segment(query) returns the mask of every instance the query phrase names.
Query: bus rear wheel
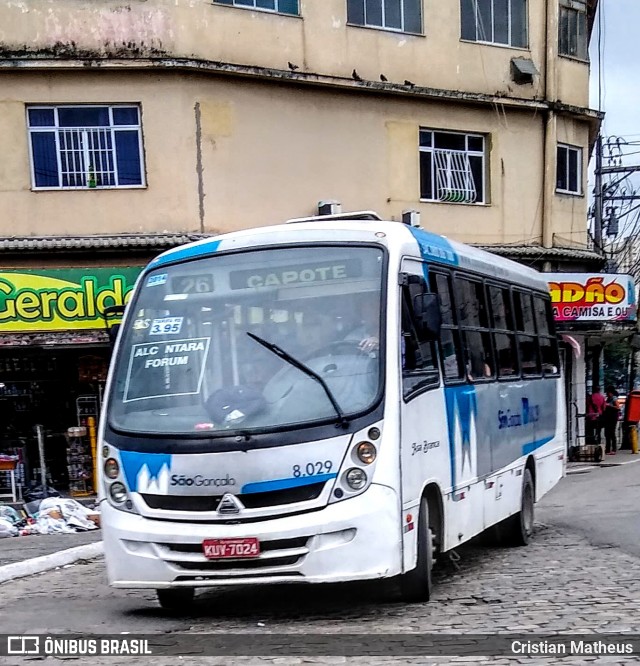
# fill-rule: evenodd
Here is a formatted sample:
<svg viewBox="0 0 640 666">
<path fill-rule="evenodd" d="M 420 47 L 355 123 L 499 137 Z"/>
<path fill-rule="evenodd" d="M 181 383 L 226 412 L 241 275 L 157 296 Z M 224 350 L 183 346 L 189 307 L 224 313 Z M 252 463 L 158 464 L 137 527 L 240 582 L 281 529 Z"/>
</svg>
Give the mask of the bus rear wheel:
<svg viewBox="0 0 640 666">
<path fill-rule="evenodd" d="M 531 472 L 528 468 L 524 470 L 522 487 L 521 502 L 521 508 L 519 512 L 497 525 L 495 530 L 498 541 L 501 545 L 513 547 L 526 546 L 529 542 L 533 533 L 535 496 L 534 486 Z"/>
<path fill-rule="evenodd" d="M 156 591 L 159 604 L 163 609 L 173 611 L 182 611 L 190 607 L 193 602 L 195 596 L 195 592 L 194 588 L 175 588 L 171 589 L 157 589 Z"/>
<path fill-rule="evenodd" d="M 418 521 L 417 548 L 417 559 L 415 568 L 399 577 L 399 590 L 402 601 L 411 602 L 429 601 L 432 589 L 432 573 L 434 558 L 434 535 L 429 526 L 428 507 L 427 501 L 423 498 L 420 505 Z"/>
</svg>

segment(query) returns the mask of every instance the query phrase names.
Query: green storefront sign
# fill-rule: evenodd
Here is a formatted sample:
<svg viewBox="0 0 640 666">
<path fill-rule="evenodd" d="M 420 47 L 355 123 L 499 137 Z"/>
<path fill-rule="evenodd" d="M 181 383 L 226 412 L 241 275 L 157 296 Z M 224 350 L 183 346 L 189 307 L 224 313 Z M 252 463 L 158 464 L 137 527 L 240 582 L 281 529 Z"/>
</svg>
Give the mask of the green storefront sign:
<svg viewBox="0 0 640 666">
<path fill-rule="evenodd" d="M 21 269 L 17 270 L 0 270 L 0 332 L 21 332 L 79 330 L 105 328 L 104 309 L 110 306 L 126 304 L 131 296 L 135 282 L 143 267 L 73 268 L 42 270 Z"/>
</svg>

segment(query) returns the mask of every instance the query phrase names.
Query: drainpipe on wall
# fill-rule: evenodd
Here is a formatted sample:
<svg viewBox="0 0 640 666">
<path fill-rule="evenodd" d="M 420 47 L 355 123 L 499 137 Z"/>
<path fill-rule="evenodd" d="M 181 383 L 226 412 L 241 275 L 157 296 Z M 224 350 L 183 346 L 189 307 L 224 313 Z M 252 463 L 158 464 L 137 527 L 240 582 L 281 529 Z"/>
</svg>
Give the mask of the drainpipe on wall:
<svg viewBox="0 0 640 666">
<path fill-rule="evenodd" d="M 204 206 L 205 194 L 203 173 L 202 136 L 202 128 L 201 109 L 200 102 L 196 102 L 194 107 L 195 117 L 196 141 L 196 170 L 198 182 L 198 196 L 199 218 L 199 224 L 200 232 L 204 234 L 205 226 L 205 210 Z"/>
<path fill-rule="evenodd" d="M 542 233 L 542 243 L 544 247 L 553 247 L 553 228 L 552 224 L 553 204 L 555 193 L 556 159 L 557 129 L 557 116 L 553 110 L 548 110 L 545 115 L 544 124 L 544 163 L 543 186 Z M 545 22 L 546 26 L 545 41 L 545 99 L 547 103 L 557 101 L 557 66 L 558 4 L 557 0 L 545 0 Z"/>
</svg>

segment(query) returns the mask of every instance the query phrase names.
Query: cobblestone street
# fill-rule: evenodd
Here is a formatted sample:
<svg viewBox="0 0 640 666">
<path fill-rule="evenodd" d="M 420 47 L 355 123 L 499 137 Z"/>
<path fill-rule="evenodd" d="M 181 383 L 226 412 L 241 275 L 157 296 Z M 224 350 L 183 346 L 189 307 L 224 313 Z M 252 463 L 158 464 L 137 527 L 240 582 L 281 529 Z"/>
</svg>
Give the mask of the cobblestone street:
<svg viewBox="0 0 640 666">
<path fill-rule="evenodd" d="M 2 586 L 0 610 L 6 632 L 117 632 L 270 633 L 324 634 L 330 632 L 378 634 L 451 632 L 465 634 L 514 633 L 529 634 L 635 632 L 640 611 L 640 560 L 615 548 L 593 546 L 581 535 L 539 524 L 533 542 L 525 549 L 500 549 L 471 546 L 460 549 L 459 572 L 449 562 L 439 569 L 433 602 L 407 605 L 389 602 L 376 587 L 359 585 L 342 588 L 314 588 L 290 586 L 201 593 L 190 617 L 171 617 L 158 608 L 153 594 L 112 590 L 105 585 L 102 560 L 80 564 Z M 387 658 L 363 657 L 233 657 L 201 658 L 185 655 L 178 663 L 245 664 L 351 663 L 355 664 L 488 662 L 495 663 L 556 663 L 556 658 L 533 657 Z M 633 657 L 597 657 L 597 663 L 634 663 L 640 660 Z M 92 663 L 118 664 L 130 663 L 130 658 L 92 658 Z M 175 658 L 148 658 L 145 664 L 176 664 Z M 596 657 L 566 657 L 561 663 L 586 663 Z"/>
</svg>

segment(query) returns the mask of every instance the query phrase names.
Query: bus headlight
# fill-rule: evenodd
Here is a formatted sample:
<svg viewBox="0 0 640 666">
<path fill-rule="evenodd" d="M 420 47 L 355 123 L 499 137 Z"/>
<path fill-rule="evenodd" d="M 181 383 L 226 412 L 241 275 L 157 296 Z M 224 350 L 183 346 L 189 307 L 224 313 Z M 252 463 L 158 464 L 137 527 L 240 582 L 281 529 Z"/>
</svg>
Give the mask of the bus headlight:
<svg viewBox="0 0 640 666">
<path fill-rule="evenodd" d="M 375 482 L 376 476 L 381 476 L 381 471 L 377 470 L 382 444 L 381 440 L 382 434 L 382 423 L 381 422 L 354 433 L 348 442 L 344 457 L 332 488 L 329 500 L 330 504 L 351 499 L 366 493 L 371 484 Z"/>
<path fill-rule="evenodd" d="M 347 484 L 351 489 L 356 490 L 361 490 L 366 485 L 367 481 L 367 476 L 365 472 L 361 469 L 357 468 L 353 468 L 348 470 L 345 477 Z"/>
<path fill-rule="evenodd" d="M 121 504 L 127 500 L 128 496 L 127 491 L 125 487 L 122 483 L 117 482 L 112 484 L 109 488 L 109 493 L 112 500 L 117 504 Z"/>
<path fill-rule="evenodd" d="M 119 474 L 119 464 L 115 458 L 108 458 L 104 464 L 104 470 L 105 474 L 108 478 L 113 480 L 117 478 Z"/>
<path fill-rule="evenodd" d="M 363 463 L 368 465 L 374 462 L 376 458 L 377 454 L 376 448 L 372 443 L 365 441 L 358 443 L 356 450 L 356 453 L 359 460 Z"/>
</svg>

